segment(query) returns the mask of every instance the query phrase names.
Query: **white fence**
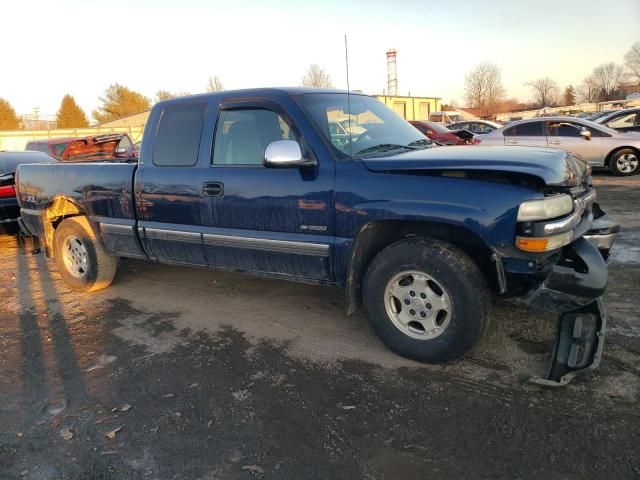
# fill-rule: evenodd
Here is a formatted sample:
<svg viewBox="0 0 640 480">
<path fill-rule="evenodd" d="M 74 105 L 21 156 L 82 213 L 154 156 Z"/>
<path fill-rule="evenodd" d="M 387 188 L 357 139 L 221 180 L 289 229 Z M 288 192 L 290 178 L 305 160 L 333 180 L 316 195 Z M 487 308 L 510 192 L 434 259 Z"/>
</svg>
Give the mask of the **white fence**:
<svg viewBox="0 0 640 480">
<path fill-rule="evenodd" d="M 44 140 L 52 138 L 81 137 L 111 133 L 128 133 L 134 143 L 139 142 L 142 138 L 144 126 L 130 126 L 128 127 L 103 127 L 89 128 L 67 129 L 43 130 L 28 130 L 0 131 L 0 151 L 5 150 L 24 150 L 27 142 L 34 140 Z"/>
</svg>

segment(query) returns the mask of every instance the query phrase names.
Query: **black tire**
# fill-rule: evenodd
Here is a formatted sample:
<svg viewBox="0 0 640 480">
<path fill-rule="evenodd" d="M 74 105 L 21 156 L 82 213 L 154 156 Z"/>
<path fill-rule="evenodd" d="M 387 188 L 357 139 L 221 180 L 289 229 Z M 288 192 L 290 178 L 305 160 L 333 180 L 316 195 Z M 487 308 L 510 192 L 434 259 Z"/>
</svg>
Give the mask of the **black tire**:
<svg viewBox="0 0 640 480">
<path fill-rule="evenodd" d="M 110 285 L 115 275 L 117 264 L 117 258 L 108 254 L 101 242 L 95 235 L 86 217 L 78 216 L 63 220 L 57 227 L 54 233 L 53 244 L 53 254 L 58 271 L 65 282 L 73 291 L 88 292 L 103 289 Z M 75 270 L 71 260 L 65 260 L 65 251 L 69 250 L 71 244 L 84 250 L 83 256 L 87 261 Z"/>
<path fill-rule="evenodd" d="M 618 176 L 628 176 L 640 173 L 640 153 L 630 148 L 624 148 L 612 154 L 609 160 L 609 168 L 612 174 Z"/>
<path fill-rule="evenodd" d="M 460 249 L 443 241 L 422 237 L 413 237 L 396 242 L 382 250 L 369 265 L 363 280 L 363 303 L 366 314 L 376 333 L 389 348 L 404 357 L 427 363 L 444 363 L 461 358 L 472 350 L 488 327 L 489 317 L 490 293 L 483 276 L 477 265 Z M 406 270 L 422 272 L 439 284 L 448 297 L 451 310 L 446 328 L 434 338 L 415 338 L 398 327 L 387 311 L 385 297 L 389 282 Z"/>
</svg>

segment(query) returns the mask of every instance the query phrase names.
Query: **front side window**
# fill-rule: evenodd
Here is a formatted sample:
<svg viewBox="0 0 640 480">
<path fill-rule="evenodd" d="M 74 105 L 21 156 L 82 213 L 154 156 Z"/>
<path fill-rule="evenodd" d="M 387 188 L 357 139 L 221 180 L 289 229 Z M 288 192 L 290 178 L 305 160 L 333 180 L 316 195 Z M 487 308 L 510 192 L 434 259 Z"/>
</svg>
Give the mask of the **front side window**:
<svg viewBox="0 0 640 480">
<path fill-rule="evenodd" d="M 300 95 L 298 99 L 301 106 L 321 133 L 332 145 L 339 156 L 356 156 L 382 152 L 395 153 L 416 148 L 423 148 L 430 143 L 418 130 L 375 98 L 362 95 L 350 95 L 339 93 L 312 93 Z M 343 126 L 350 118 L 352 127 L 346 136 L 336 134 L 330 125 L 338 120 Z"/>
<path fill-rule="evenodd" d="M 266 148 L 270 143 L 279 140 L 298 140 L 297 136 L 283 117 L 274 111 L 258 108 L 224 110 L 220 112 L 216 128 L 212 164 L 217 165 L 262 165 Z"/>
<path fill-rule="evenodd" d="M 127 152 L 133 149 L 133 146 L 131 141 L 128 136 L 123 136 L 118 145 L 118 148 L 122 150 L 120 151 Z"/>
<path fill-rule="evenodd" d="M 165 107 L 159 123 L 154 144 L 153 163 L 159 166 L 194 166 L 197 162 L 198 154 L 206 109 L 206 104 L 202 103 L 178 104 Z"/>
<path fill-rule="evenodd" d="M 569 122 L 549 122 L 549 136 L 570 137 L 580 137 L 580 131 L 585 128 L 581 125 Z"/>
</svg>

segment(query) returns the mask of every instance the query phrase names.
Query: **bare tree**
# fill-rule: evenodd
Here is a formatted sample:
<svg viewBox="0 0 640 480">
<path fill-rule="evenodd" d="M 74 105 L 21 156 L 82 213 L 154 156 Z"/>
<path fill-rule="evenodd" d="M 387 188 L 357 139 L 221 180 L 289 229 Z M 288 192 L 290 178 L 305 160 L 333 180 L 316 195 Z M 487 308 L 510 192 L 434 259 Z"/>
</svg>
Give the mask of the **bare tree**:
<svg viewBox="0 0 640 480">
<path fill-rule="evenodd" d="M 592 74 L 599 89 L 599 96 L 601 101 L 606 101 L 611 100 L 615 97 L 622 79 L 624 72 L 624 67 L 613 62 L 608 62 L 610 63 L 603 64 L 595 68 Z"/>
<path fill-rule="evenodd" d="M 598 101 L 599 94 L 600 90 L 598 86 L 598 83 L 593 73 L 585 78 L 580 86 L 579 86 L 577 91 L 578 95 L 578 101 L 586 103 L 593 103 Z"/>
<path fill-rule="evenodd" d="M 480 109 L 483 117 L 492 116 L 498 111 L 505 96 L 505 90 L 502 83 L 500 67 L 487 61 L 478 65 L 470 72 L 465 76 L 465 99 L 469 107 Z"/>
<path fill-rule="evenodd" d="M 329 75 L 317 64 L 311 64 L 308 70 L 302 79 L 302 85 L 308 87 L 331 88 L 335 87 Z"/>
<path fill-rule="evenodd" d="M 220 92 L 225 90 L 224 86 L 219 76 L 218 77 L 217 75 L 212 77 L 210 76 L 208 81 L 207 90 L 209 92 Z"/>
<path fill-rule="evenodd" d="M 536 101 L 539 107 L 543 107 L 550 106 L 556 103 L 556 101 L 558 90 L 558 86 L 555 81 L 548 77 L 540 78 L 526 83 L 524 84 L 533 90 Z"/>
<path fill-rule="evenodd" d="M 627 68 L 630 76 L 634 82 L 640 83 L 640 42 L 636 42 L 625 55 L 625 65 Z"/>
<path fill-rule="evenodd" d="M 158 90 L 156 93 L 156 100 L 155 98 L 156 103 L 160 101 L 171 99 L 176 97 L 178 95 L 166 90 Z"/>
<path fill-rule="evenodd" d="M 154 103 L 160 102 L 161 101 L 179 97 L 191 95 L 191 93 L 187 92 L 173 92 L 166 90 L 157 90 L 156 95 Z"/>
</svg>

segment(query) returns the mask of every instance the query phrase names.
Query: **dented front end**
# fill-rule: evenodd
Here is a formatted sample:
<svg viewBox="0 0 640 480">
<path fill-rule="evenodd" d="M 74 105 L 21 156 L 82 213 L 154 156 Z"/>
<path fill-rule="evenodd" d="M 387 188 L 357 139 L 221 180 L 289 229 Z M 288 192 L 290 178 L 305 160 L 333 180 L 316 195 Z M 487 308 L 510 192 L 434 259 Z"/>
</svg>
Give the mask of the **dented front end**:
<svg viewBox="0 0 640 480">
<path fill-rule="evenodd" d="M 576 375 L 593 370 L 599 365 L 604 343 L 606 320 L 601 298 L 606 289 L 608 280 L 607 261 L 619 230 L 619 225 L 607 217 L 595 201 L 597 194 L 589 182 L 578 188 L 573 188 L 562 193 L 571 197 L 570 213 L 550 220 L 518 221 L 516 246 L 530 254 L 516 258 L 501 258 L 504 270 L 504 291 L 532 307 L 559 314 L 556 337 L 549 369 L 545 378 L 534 377 L 530 382 L 546 386 L 560 386 L 568 384 Z"/>
</svg>

